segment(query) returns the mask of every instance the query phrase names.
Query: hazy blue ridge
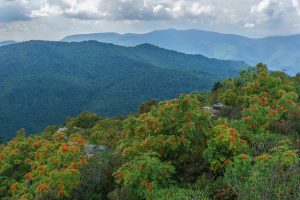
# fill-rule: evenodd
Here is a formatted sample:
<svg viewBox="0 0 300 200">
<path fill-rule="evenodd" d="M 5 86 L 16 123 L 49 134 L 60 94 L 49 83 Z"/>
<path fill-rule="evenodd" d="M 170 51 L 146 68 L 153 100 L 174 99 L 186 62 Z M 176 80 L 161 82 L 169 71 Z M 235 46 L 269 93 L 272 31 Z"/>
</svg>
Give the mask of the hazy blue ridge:
<svg viewBox="0 0 300 200">
<path fill-rule="evenodd" d="M 300 35 L 283 36 L 262 38 L 258 39 L 249 38 L 237 35 L 197 30 L 182 30 L 168 29 L 142 34 L 124 34 L 122 35 L 114 33 L 101 33 L 78 35 L 68 36 L 63 39 L 63 41 L 81 41 L 94 40 L 127 46 L 134 46 L 145 43 L 149 43 L 161 47 L 191 54 L 201 54 L 208 57 L 221 59 L 238 60 L 242 60 L 252 65 L 261 62 L 268 64 L 272 70 L 286 70 L 288 73 L 293 74 L 300 71 Z"/>
</svg>

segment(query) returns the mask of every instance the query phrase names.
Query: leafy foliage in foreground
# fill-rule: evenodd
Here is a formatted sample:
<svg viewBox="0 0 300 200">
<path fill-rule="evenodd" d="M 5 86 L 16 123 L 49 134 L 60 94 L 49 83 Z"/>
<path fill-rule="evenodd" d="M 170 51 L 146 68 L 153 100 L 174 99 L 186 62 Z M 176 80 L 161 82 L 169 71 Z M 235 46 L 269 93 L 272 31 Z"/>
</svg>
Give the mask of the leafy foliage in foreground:
<svg viewBox="0 0 300 200">
<path fill-rule="evenodd" d="M 68 196 L 74 187 L 79 184 L 80 172 L 78 168 L 86 162 L 84 154 L 80 153 L 85 143 L 85 140 L 73 134 L 69 139 L 64 133 L 58 133 L 49 138 L 45 138 L 42 136 L 34 136 L 25 138 L 23 133 L 19 133 L 19 135 L 5 146 L 1 148 L 0 155 L 0 197 L 6 199 L 55 199 Z"/>
<path fill-rule="evenodd" d="M 34 198 L 39 199 L 90 199 L 113 200 L 199 199 L 232 199 L 245 200 L 250 199 L 298 200 L 300 196 L 300 160 L 299 156 L 300 144 L 299 118 L 300 112 L 297 85 L 300 77 L 289 77 L 282 73 L 268 71 L 266 65 L 258 64 L 257 66 L 242 72 L 239 78 L 225 80 L 208 95 L 198 94 L 182 95 L 176 99 L 160 102 L 150 102 L 140 105 L 139 113 L 123 118 L 105 118 L 89 113 L 84 113 L 76 118 L 68 119 L 65 125 L 69 129 L 62 133 L 57 133 L 53 127 L 48 127 L 43 134 L 26 138 L 22 135 L 0 147 L 0 158 L 1 198 L 6 199 Z M 84 154 L 81 153 L 85 141 L 99 145 L 107 145 L 111 150 L 90 157 L 85 165 Z M 240 111 L 236 118 L 226 117 L 223 112 L 213 116 L 205 107 L 211 101 L 227 102 L 227 113 Z M 65 181 L 55 179 L 57 172 Z M 285 131 L 284 124 L 293 124 Z M 34 148 L 30 147 L 36 142 L 38 146 Z M 21 149 L 27 154 L 20 154 Z M 55 165 L 57 158 L 59 165 Z M 66 153 L 64 148 L 69 148 Z"/>
<path fill-rule="evenodd" d="M 173 187 L 169 188 L 163 189 L 157 191 L 152 198 L 154 200 L 171 200 L 169 199 L 176 200 L 209 200 L 209 198 L 207 194 L 203 191 L 200 189 L 184 188 Z"/>
</svg>

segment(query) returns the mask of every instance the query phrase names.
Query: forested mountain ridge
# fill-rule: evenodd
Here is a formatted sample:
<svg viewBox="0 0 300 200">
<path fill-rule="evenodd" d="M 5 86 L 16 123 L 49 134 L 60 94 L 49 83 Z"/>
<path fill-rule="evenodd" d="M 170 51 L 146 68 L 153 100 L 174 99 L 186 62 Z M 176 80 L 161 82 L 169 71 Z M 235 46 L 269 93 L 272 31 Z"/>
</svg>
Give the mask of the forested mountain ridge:
<svg viewBox="0 0 300 200">
<path fill-rule="evenodd" d="M 209 59 L 200 55 L 188 55 L 145 44 L 135 47 L 125 47 L 101 43 L 94 41 L 75 43 L 36 41 L 31 41 L 0 47 L 0 108 L 1 112 L 0 121 L 0 131 L 5 139 L 11 138 L 17 129 L 24 128 L 31 133 L 37 132 L 49 124 L 60 124 L 68 116 L 74 116 L 83 111 L 92 111 L 105 116 L 124 115 L 134 111 L 140 102 L 153 98 L 160 100 L 172 98 L 180 94 L 199 90 L 206 91 L 210 89 L 215 82 L 226 77 L 237 75 L 239 70 L 249 66 L 243 62 Z"/>
<path fill-rule="evenodd" d="M 205 56 L 221 59 L 242 60 L 252 65 L 254 65 L 259 62 L 263 62 L 269 65 L 271 70 L 285 70 L 291 74 L 295 74 L 298 70 L 300 66 L 300 35 L 283 36 L 260 38 L 249 38 L 238 35 L 230 34 L 224 34 L 215 32 L 196 30 L 184 30 L 166 29 L 143 34 L 134 34 L 130 33 L 126 34 L 106 33 L 82 34 L 64 37 L 63 41 L 81 41 L 94 40 L 128 46 L 133 46 L 144 43 L 148 43 L 165 48 L 187 53 L 197 54 L 201 54 Z"/>
</svg>

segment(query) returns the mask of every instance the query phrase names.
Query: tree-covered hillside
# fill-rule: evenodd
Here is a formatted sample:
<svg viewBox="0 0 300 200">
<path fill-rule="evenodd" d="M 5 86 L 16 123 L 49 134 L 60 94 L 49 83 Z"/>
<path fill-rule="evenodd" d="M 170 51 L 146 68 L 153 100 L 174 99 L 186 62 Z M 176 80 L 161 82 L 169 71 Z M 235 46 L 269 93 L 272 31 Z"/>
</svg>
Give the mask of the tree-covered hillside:
<svg viewBox="0 0 300 200">
<path fill-rule="evenodd" d="M 206 91 L 210 89 L 215 82 L 226 77 L 237 75 L 238 70 L 245 68 L 247 64 L 240 62 L 211 59 L 198 55 L 188 55 L 163 49 L 150 45 L 142 45 L 135 47 L 125 47 L 91 41 L 89 42 L 75 43 L 32 41 L 0 47 L 0 108 L 1 112 L 0 121 L 0 132 L 5 139 L 11 138 L 19 128 L 23 127 L 30 133 L 41 131 L 47 124 L 59 124 L 68 116 L 74 116 L 83 111 L 92 111 L 105 116 L 124 115 L 134 111 L 140 102 L 153 98 L 160 100 L 172 98 L 180 94 L 199 90 Z"/>
<path fill-rule="evenodd" d="M 259 64 L 241 72 L 239 77 L 226 79 L 217 83 L 210 93 L 202 93 L 182 94 L 174 99 L 158 102 L 153 100 L 142 103 L 137 112 L 125 117 L 109 118 L 86 112 L 68 120 L 61 127 L 49 126 L 41 134 L 26 136 L 22 128 L 16 138 L 6 144 L 0 144 L 0 199 L 75 200 L 241 200 L 300 200 L 300 109 L 299 92 L 300 76 L 291 77 L 281 72 L 270 72 L 265 65 Z M 215 102 L 223 103 L 217 111 Z"/>
</svg>

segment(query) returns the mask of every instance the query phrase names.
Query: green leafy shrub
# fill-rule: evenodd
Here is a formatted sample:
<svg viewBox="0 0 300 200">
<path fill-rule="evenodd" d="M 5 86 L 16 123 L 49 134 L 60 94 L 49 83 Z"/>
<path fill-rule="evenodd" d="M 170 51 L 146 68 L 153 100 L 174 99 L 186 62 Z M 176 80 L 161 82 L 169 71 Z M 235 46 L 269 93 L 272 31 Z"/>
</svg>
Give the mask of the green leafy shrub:
<svg viewBox="0 0 300 200">
<path fill-rule="evenodd" d="M 119 119 L 114 119 L 106 118 L 98 121 L 92 129 L 88 130 L 86 134 L 91 142 L 91 143 L 103 145 L 113 148 L 116 147 L 117 143 L 120 139 L 121 132 L 123 131 L 123 121 Z"/>
<path fill-rule="evenodd" d="M 300 177 L 299 156 L 295 150 L 290 149 L 289 142 L 291 141 L 285 140 L 280 142 L 280 145 L 272 149 L 270 154 L 266 153 L 255 157 L 243 154 L 235 158 L 231 165 L 227 168 L 224 179 L 228 184 L 237 194 L 239 199 L 273 199 L 282 200 L 280 199 L 294 200 L 299 199 L 300 195 L 299 189 L 300 183 Z"/>
<path fill-rule="evenodd" d="M 193 176 L 197 177 L 207 165 L 202 157 L 202 153 L 205 148 L 210 116 L 209 113 L 202 109 L 202 102 L 197 95 L 182 95 L 179 99 L 163 102 L 157 107 L 152 107 L 151 111 L 143 114 L 137 117 L 129 117 L 125 122 L 124 130 L 116 150 L 121 154 L 125 161 L 124 168 L 121 168 L 124 177 L 132 177 L 131 170 L 124 169 L 137 169 L 137 161 L 139 161 L 147 155 L 146 159 L 152 162 L 157 162 L 157 166 L 168 166 L 169 170 L 173 172 L 175 179 L 180 179 L 184 173 L 185 178 L 191 180 L 191 178 L 186 178 Z M 133 189 L 138 189 L 137 185 L 141 185 L 140 180 L 132 180 Z M 149 180 L 157 179 L 156 175 L 149 172 Z M 193 165 L 182 168 L 187 163 L 193 163 L 197 163 L 197 168 Z M 162 177 L 162 180 L 169 180 L 169 175 Z M 152 171 L 158 170 L 154 164 Z M 159 187 L 154 183 L 154 190 Z M 126 181 L 122 183 L 126 186 Z M 155 155 L 154 157 L 148 155 Z"/>
<path fill-rule="evenodd" d="M 168 101 L 161 103 L 156 109 L 155 107 L 148 113 L 143 114 L 138 117 L 130 117 L 125 122 L 125 129 L 117 149 L 122 153 L 122 156 L 128 159 L 148 151 L 153 151 L 159 153 L 162 159 L 172 161 L 172 164 L 178 165 L 178 164 L 188 160 L 189 157 L 194 154 L 201 156 L 206 144 L 206 134 L 208 131 L 209 121 L 210 117 L 208 112 L 204 111 L 201 104 L 198 100 L 198 96 L 183 96 L 176 100 Z"/>
<path fill-rule="evenodd" d="M 108 195 L 108 199 L 111 200 L 141 200 L 141 197 L 137 195 L 131 191 L 127 188 L 123 187 L 116 187 L 118 188 L 114 188 L 116 189 Z"/>
<path fill-rule="evenodd" d="M 19 134 L 18 137 L 11 141 L 0 150 L 0 198 L 9 199 L 61 199 L 69 195 L 72 189 L 79 184 L 80 176 L 79 166 L 85 164 L 85 156 L 81 153 L 85 143 L 85 140 L 75 135 L 73 135 L 68 139 L 64 133 L 58 133 L 52 136 L 51 140 L 38 136 L 27 137 Z"/>
<path fill-rule="evenodd" d="M 171 182 L 171 175 L 175 172 L 175 168 L 169 163 L 163 162 L 159 159 L 159 155 L 156 153 L 151 153 L 149 152 L 136 157 L 131 161 L 126 163 L 114 173 L 114 175 L 118 183 L 123 183 L 124 187 L 128 188 L 139 196 L 143 197 L 147 197 L 147 199 L 151 199 L 152 193 L 154 188 L 159 188 L 160 186 L 164 186 Z"/>
<path fill-rule="evenodd" d="M 199 189 L 189 188 L 169 187 L 171 188 L 161 189 L 159 190 L 154 193 L 152 197 L 152 200 L 208 200 L 210 199 L 206 193 L 206 192 Z"/>
<path fill-rule="evenodd" d="M 263 131 L 258 134 L 254 134 L 248 133 L 250 134 L 245 134 L 245 137 L 248 143 L 249 147 L 249 154 L 253 155 L 251 156 L 256 156 L 260 155 L 264 153 L 269 153 L 271 149 L 277 146 L 278 146 L 280 140 L 286 139 L 287 138 L 285 135 L 277 134 L 271 132 L 266 130 Z"/>
<path fill-rule="evenodd" d="M 77 128 L 88 129 L 86 128 L 91 128 L 102 118 L 97 115 L 93 113 L 85 112 L 81 113 L 81 114 L 74 118 L 69 118 L 66 123 L 66 127 L 69 129 Z"/>
<path fill-rule="evenodd" d="M 288 112 L 285 117 L 279 120 L 275 121 L 273 121 L 270 125 L 270 126 L 269 130 L 275 133 L 280 133 L 285 135 L 289 135 L 296 134 L 300 135 L 300 113 L 299 109 L 295 109 Z"/>
<path fill-rule="evenodd" d="M 152 106 L 158 106 L 158 101 L 154 99 L 151 99 L 151 100 L 144 102 L 139 105 L 137 113 L 140 114 L 146 113 L 151 111 Z"/>
<path fill-rule="evenodd" d="M 82 167 L 80 169 L 81 176 L 79 185 L 74 189 L 68 199 L 73 200 L 79 200 L 83 199 L 94 200 L 108 200 L 108 194 L 112 192 L 115 188 L 115 184 L 113 176 L 114 171 L 121 165 L 119 158 L 114 155 L 110 150 L 106 152 L 102 152 L 94 155 L 94 156 L 87 160 L 88 163 Z"/>
<path fill-rule="evenodd" d="M 229 128 L 225 123 L 224 125 L 220 125 L 215 127 L 212 131 L 213 132 L 210 138 L 207 143 L 207 147 L 204 153 L 205 158 L 207 159 L 210 165 L 211 170 L 215 172 L 218 172 L 223 169 L 227 166 L 230 165 L 231 160 L 235 158 L 234 157 L 247 152 L 248 148 L 247 144 L 245 140 L 241 139 L 238 133 L 234 128 Z"/>
</svg>

